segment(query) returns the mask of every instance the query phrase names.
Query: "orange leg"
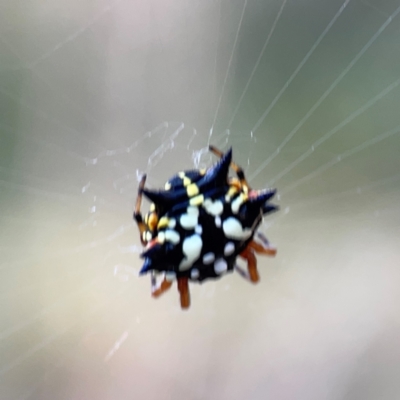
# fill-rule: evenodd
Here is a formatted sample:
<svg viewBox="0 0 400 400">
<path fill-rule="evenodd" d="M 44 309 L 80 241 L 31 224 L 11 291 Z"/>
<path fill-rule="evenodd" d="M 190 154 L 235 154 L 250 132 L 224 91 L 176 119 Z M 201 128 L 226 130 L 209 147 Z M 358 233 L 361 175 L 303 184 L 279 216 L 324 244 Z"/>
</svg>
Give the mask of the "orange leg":
<svg viewBox="0 0 400 400">
<path fill-rule="evenodd" d="M 275 256 L 277 251 L 277 249 L 272 247 L 270 247 L 262 243 L 257 242 L 254 240 L 252 240 L 248 245 L 248 249 L 249 247 L 252 249 L 257 253 L 263 254 L 271 256 Z"/>
<path fill-rule="evenodd" d="M 190 306 L 190 295 L 188 282 L 188 278 L 178 278 L 178 290 L 180 294 L 180 300 L 181 308 L 184 309 L 188 309 Z"/>
<path fill-rule="evenodd" d="M 161 283 L 157 285 L 154 278 L 153 280 L 152 278 L 152 296 L 155 298 L 159 297 L 162 294 L 168 290 L 169 290 L 172 285 L 172 282 L 167 280 L 165 277 L 164 278 Z"/>
<path fill-rule="evenodd" d="M 257 262 L 255 254 L 253 249 L 248 246 L 245 250 L 240 253 L 240 256 L 246 260 L 247 261 L 248 277 L 252 283 L 256 283 L 260 280 L 257 268 Z"/>
<path fill-rule="evenodd" d="M 148 242 L 143 238 L 143 234 L 147 229 L 147 227 L 144 221 L 140 210 L 141 206 L 142 198 L 142 191 L 144 187 L 146 179 L 146 175 L 143 175 L 139 184 L 138 190 L 138 194 L 135 207 L 133 216 L 135 221 L 136 221 L 139 230 L 141 243 L 145 246 Z"/>
</svg>

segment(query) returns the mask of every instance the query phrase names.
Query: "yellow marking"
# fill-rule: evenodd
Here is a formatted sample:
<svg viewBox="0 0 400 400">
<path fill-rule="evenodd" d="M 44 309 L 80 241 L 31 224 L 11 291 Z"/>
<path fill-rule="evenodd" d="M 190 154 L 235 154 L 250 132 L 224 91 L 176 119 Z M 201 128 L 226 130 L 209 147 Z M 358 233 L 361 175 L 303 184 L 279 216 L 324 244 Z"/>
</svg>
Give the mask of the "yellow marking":
<svg viewBox="0 0 400 400">
<path fill-rule="evenodd" d="M 185 176 L 183 179 L 183 185 L 186 186 L 190 185 L 191 183 L 191 179 Z"/>
<path fill-rule="evenodd" d="M 145 224 L 148 225 L 149 213 L 146 213 L 144 219 Z"/>
<path fill-rule="evenodd" d="M 204 168 L 202 169 L 200 169 L 199 172 L 201 175 L 205 175 L 205 174 L 207 170 Z"/>
<path fill-rule="evenodd" d="M 182 180 L 185 176 L 185 172 L 182 171 L 178 173 L 178 178 L 179 176 Z"/>
<path fill-rule="evenodd" d="M 147 231 L 144 231 L 142 234 L 142 239 L 145 243 L 146 241 L 146 235 Z"/>
<path fill-rule="evenodd" d="M 230 189 L 229 189 L 227 194 L 230 196 L 232 196 L 238 192 L 238 188 L 235 186 L 231 186 Z"/>
<path fill-rule="evenodd" d="M 199 194 L 199 190 L 198 186 L 194 183 L 187 186 L 187 194 L 190 198 L 191 197 L 195 196 Z"/>
<path fill-rule="evenodd" d="M 151 213 L 149 217 L 148 226 L 150 230 L 154 231 L 157 226 L 158 221 L 158 217 L 156 213 L 154 212 L 152 213 Z"/>
<path fill-rule="evenodd" d="M 204 195 L 201 194 L 197 196 L 191 198 L 189 204 L 193 206 L 198 206 L 202 204 L 204 200 Z"/>
<path fill-rule="evenodd" d="M 151 203 L 150 207 L 150 211 L 153 211 L 151 212 L 155 211 L 156 206 L 155 205 L 154 203 Z"/>
<path fill-rule="evenodd" d="M 241 183 L 238 178 L 233 177 L 231 178 L 230 178 L 229 182 L 230 186 L 234 186 L 235 187 L 239 190 L 240 190 L 242 186 Z"/>
<path fill-rule="evenodd" d="M 167 227 L 169 223 L 169 218 L 165 217 L 162 217 L 159 221 L 157 227 L 157 229 L 161 229 Z"/>
<path fill-rule="evenodd" d="M 238 192 L 238 188 L 236 186 L 232 185 L 229 189 L 225 197 L 226 202 L 227 201 L 230 201 L 231 197 Z"/>
<path fill-rule="evenodd" d="M 164 187 L 167 191 L 171 189 L 171 185 L 172 186 L 170 182 L 166 182 Z"/>
</svg>

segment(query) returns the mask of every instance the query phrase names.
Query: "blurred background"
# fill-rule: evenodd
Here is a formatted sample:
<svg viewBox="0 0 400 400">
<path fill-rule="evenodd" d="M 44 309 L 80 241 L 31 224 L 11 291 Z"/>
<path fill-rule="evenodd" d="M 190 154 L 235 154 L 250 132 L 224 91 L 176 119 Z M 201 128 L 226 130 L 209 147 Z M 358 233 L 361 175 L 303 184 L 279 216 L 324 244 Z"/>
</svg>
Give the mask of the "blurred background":
<svg viewBox="0 0 400 400">
<path fill-rule="evenodd" d="M 0 400 L 61 399 L 291 399 L 400 399 L 400 280 L 398 243 L 400 219 L 400 0 L 153 0 L 149 1 L 3 0 L 0 5 L 0 286 Z M 260 229 L 279 250 L 276 258 L 257 257 L 262 282 L 254 286 L 233 273 L 218 281 L 191 286 L 192 306 L 186 313 L 180 310 L 178 293 L 175 287 L 158 300 L 151 299 L 149 276 L 138 278 L 141 246 L 132 214 L 140 174 L 148 173 L 148 187 L 158 188 L 175 172 L 195 166 L 209 166 L 216 159 L 207 152 L 209 142 L 225 150 L 232 145 L 235 160 L 244 167 L 253 188 L 278 187 L 280 212 L 267 217 Z"/>
</svg>

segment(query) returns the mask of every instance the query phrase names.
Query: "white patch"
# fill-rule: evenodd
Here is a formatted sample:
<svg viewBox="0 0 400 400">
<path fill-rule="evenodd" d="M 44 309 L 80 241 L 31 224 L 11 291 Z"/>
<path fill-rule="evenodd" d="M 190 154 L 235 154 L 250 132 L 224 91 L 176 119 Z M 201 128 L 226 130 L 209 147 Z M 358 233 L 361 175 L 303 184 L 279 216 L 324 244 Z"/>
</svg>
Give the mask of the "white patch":
<svg viewBox="0 0 400 400">
<path fill-rule="evenodd" d="M 231 206 L 232 212 L 236 214 L 239 210 L 241 205 L 243 204 L 244 200 L 244 199 L 241 193 L 233 202 L 232 200 Z"/>
<path fill-rule="evenodd" d="M 222 214 L 223 210 L 223 203 L 219 200 L 217 200 L 213 202 L 211 199 L 208 198 L 204 201 L 203 206 L 206 209 L 207 213 L 214 216 Z"/>
<path fill-rule="evenodd" d="M 221 226 L 221 218 L 218 216 L 216 216 L 215 219 L 215 223 L 216 227 L 220 228 Z"/>
<path fill-rule="evenodd" d="M 204 265 L 210 264 L 215 260 L 215 256 L 214 253 L 210 253 L 212 252 L 208 253 L 207 253 L 203 255 L 203 259 L 202 260 Z"/>
<path fill-rule="evenodd" d="M 188 229 L 193 229 L 198 223 L 198 217 L 196 214 L 192 213 L 188 214 L 183 214 L 180 218 L 180 224 L 183 228 Z"/>
<path fill-rule="evenodd" d="M 199 208 L 195 206 L 188 206 L 187 209 L 187 214 L 195 215 L 198 216 L 199 214 Z"/>
<path fill-rule="evenodd" d="M 192 268 L 191 275 L 191 279 L 197 279 L 200 275 L 200 273 L 198 269 L 194 268 L 193 270 Z"/>
<path fill-rule="evenodd" d="M 179 270 L 185 270 L 191 267 L 194 263 L 199 257 L 201 252 L 202 246 L 202 241 L 200 235 L 195 234 L 185 239 L 182 245 L 183 255 L 184 253 L 185 257 L 181 262 L 179 266 Z"/>
<path fill-rule="evenodd" d="M 166 281 L 171 282 L 175 280 L 176 279 L 176 275 L 175 272 L 170 271 L 165 273 L 165 277 Z"/>
<path fill-rule="evenodd" d="M 147 231 L 146 234 L 146 240 L 147 242 L 151 241 L 152 237 L 152 235 L 150 231 Z"/>
<path fill-rule="evenodd" d="M 171 242 L 174 244 L 175 244 L 179 243 L 180 239 L 180 236 L 178 232 L 177 231 L 168 229 L 168 230 L 165 231 L 165 238 L 166 240 Z"/>
<path fill-rule="evenodd" d="M 235 246 L 233 242 L 227 242 L 224 248 L 224 255 L 227 256 L 228 256 L 234 253 L 235 249 Z"/>
<path fill-rule="evenodd" d="M 169 221 L 168 226 L 169 228 L 174 229 L 176 225 L 176 220 L 173 218 L 172 217 Z"/>
<path fill-rule="evenodd" d="M 251 235 L 252 234 L 252 230 L 247 228 L 245 229 L 244 230 L 241 224 L 236 218 L 231 217 L 229 218 L 223 222 L 223 230 L 225 234 L 226 237 L 229 238 L 237 240 L 244 240 L 248 239 Z"/>
<path fill-rule="evenodd" d="M 165 239 L 165 233 L 164 231 L 160 231 L 157 236 L 157 240 L 160 244 L 164 243 Z"/>
<path fill-rule="evenodd" d="M 197 225 L 195 228 L 195 232 L 200 235 L 202 234 L 203 230 L 202 226 L 201 225 Z"/>
<path fill-rule="evenodd" d="M 226 271 L 227 271 L 227 262 L 223 259 L 219 259 L 215 261 L 214 266 L 214 271 L 218 274 L 220 274 Z"/>
</svg>

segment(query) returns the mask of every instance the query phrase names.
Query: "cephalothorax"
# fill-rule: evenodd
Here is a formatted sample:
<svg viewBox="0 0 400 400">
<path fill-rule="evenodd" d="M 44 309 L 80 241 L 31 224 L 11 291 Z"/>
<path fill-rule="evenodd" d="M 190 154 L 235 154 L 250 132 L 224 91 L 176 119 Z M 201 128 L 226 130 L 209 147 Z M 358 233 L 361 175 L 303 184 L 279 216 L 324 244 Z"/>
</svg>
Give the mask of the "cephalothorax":
<svg viewBox="0 0 400 400">
<path fill-rule="evenodd" d="M 182 308 L 188 308 L 190 304 L 189 281 L 203 282 L 208 279 L 218 279 L 226 273 L 236 269 L 253 283 L 259 282 L 255 252 L 272 256 L 276 254 L 276 249 L 271 247 L 265 237 L 258 233 L 262 241 L 256 241 L 254 237 L 264 215 L 277 210 L 277 207 L 267 203 L 275 194 L 276 190 L 254 190 L 249 187 L 242 169 L 233 162 L 231 149 L 224 154 L 211 145 L 209 150 L 221 158 L 219 162 L 206 170 L 188 170 L 174 175 L 165 185 L 165 189 L 156 191 L 145 189 L 145 174 L 140 181 L 134 216 L 139 228 L 141 241 L 145 248 L 141 256 L 145 261 L 139 274 L 152 273 L 152 296 L 157 297 L 170 288 L 174 280 L 177 280 Z M 143 193 L 152 202 L 150 210 L 143 219 L 140 210 Z M 236 266 L 236 259 L 239 255 L 247 261 L 248 274 Z M 158 285 L 155 276 L 160 273 L 164 274 L 163 280 Z M 228 177 L 229 166 L 236 172 L 237 177 Z"/>
</svg>

